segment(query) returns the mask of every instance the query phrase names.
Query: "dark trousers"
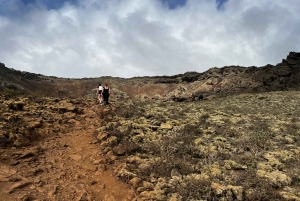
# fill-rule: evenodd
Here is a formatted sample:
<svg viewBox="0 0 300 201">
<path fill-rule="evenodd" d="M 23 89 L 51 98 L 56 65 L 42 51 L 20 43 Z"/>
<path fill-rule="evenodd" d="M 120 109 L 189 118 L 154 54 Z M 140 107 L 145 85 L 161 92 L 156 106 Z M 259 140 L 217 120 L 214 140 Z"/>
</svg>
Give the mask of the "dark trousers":
<svg viewBox="0 0 300 201">
<path fill-rule="evenodd" d="M 106 105 L 110 104 L 109 103 L 108 100 L 109 102 L 109 94 L 105 94 L 104 96 L 103 94 L 103 98 L 104 100 Z"/>
</svg>

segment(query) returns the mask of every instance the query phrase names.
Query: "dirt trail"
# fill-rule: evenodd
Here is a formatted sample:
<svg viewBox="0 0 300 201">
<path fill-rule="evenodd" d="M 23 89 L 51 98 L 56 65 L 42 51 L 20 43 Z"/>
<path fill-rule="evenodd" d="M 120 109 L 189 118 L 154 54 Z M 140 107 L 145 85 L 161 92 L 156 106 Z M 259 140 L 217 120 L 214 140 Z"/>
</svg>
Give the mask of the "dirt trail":
<svg viewBox="0 0 300 201">
<path fill-rule="evenodd" d="M 15 200 L 43 200 L 47 201 L 54 200 L 65 201 L 74 200 L 81 201 L 85 200 L 106 201 L 114 201 L 131 200 L 135 197 L 133 191 L 124 183 L 118 180 L 113 171 L 115 164 L 106 164 L 105 155 L 102 154 L 99 145 L 93 136 L 95 130 L 99 124 L 95 111 L 101 110 L 100 105 L 95 106 L 84 108 L 84 113 L 81 121 L 75 121 L 70 132 L 64 134 L 60 133 L 46 140 L 39 142 L 35 145 L 21 149 L 0 150 L 1 154 L 0 170 L 0 200 L 12 201 Z"/>
</svg>

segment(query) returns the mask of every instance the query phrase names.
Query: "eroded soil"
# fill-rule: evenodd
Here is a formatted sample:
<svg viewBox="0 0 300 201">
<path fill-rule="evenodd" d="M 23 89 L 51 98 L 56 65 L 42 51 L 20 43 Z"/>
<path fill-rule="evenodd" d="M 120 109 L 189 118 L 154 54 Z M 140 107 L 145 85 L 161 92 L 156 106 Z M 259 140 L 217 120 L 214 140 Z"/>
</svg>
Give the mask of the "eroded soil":
<svg viewBox="0 0 300 201">
<path fill-rule="evenodd" d="M 0 152 L 0 198 L 7 201 L 22 200 L 90 200 L 100 201 L 103 200 L 109 201 L 118 200 L 132 200 L 134 196 L 133 190 L 130 189 L 128 185 L 119 180 L 115 175 L 114 168 L 118 165 L 118 161 L 108 160 L 106 156 L 102 154 L 100 145 L 95 138 L 96 130 L 99 125 L 100 121 L 98 117 L 104 107 L 92 102 L 87 102 L 84 104 L 76 104 L 76 111 L 82 111 L 74 117 L 70 117 L 64 124 L 64 121 L 49 121 L 43 120 L 39 133 L 53 131 L 44 138 L 34 141 L 25 146 L 21 146 L 1 147 Z M 23 115 L 25 110 L 29 111 L 29 107 L 24 106 L 21 111 L 11 110 L 12 114 L 18 113 L 18 116 Z M 2 129 L 5 129 L 7 125 L 6 119 L 2 118 L 3 121 L 1 125 Z M 62 111 L 56 114 L 65 116 L 69 111 Z M 69 128 L 67 129 L 56 129 L 60 126 Z M 46 110 L 43 115 L 48 116 Z M 51 108 L 60 108 L 52 105 Z M 8 106 L 2 101 L 4 107 Z"/>
</svg>

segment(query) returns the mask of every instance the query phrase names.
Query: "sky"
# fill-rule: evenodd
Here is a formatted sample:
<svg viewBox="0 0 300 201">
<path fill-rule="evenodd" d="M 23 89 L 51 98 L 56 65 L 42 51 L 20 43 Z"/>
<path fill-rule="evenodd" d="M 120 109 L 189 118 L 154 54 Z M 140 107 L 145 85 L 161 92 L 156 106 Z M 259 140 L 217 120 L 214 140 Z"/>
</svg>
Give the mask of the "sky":
<svg viewBox="0 0 300 201">
<path fill-rule="evenodd" d="M 8 0 L 0 0 L 0 62 L 5 64 L 8 68 L 51 76 L 67 78 L 82 78 L 107 76 L 129 78 L 139 76 L 156 76 L 181 74 L 189 71 L 204 72 L 213 67 L 221 67 L 233 65 L 246 66 L 264 66 L 268 64 L 275 65 L 283 60 L 291 51 L 300 52 L 300 5 L 299 0 L 178 0 Z"/>
</svg>

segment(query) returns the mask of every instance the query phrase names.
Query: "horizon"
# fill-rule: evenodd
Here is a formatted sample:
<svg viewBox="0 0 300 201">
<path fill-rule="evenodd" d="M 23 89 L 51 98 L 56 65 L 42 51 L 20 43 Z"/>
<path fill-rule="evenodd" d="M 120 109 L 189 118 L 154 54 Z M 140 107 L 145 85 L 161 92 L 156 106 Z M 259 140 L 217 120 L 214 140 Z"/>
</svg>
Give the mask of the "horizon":
<svg viewBox="0 0 300 201">
<path fill-rule="evenodd" d="M 220 68 L 231 67 L 239 67 L 244 68 L 257 67 L 255 68 L 265 67 L 269 65 L 275 66 L 278 64 L 283 63 L 281 62 L 280 62 L 274 65 L 272 64 L 266 64 L 262 66 L 245 66 L 233 65 L 218 67 L 213 67 L 206 70 L 202 72 L 194 71 L 187 71 L 176 74 L 166 75 L 152 75 L 154 76 L 145 75 L 129 77 L 125 77 L 113 76 L 109 75 L 98 77 L 82 77 L 78 78 L 64 77 L 60 77 L 49 75 L 48 75 L 37 73 L 27 71 L 17 70 L 19 69 L 10 68 L 0 61 L 0 64 L 3 64 L 5 68 L 7 68 L 14 71 L 18 71 L 24 73 L 30 73 L 42 76 L 61 79 L 93 79 L 109 77 L 113 78 L 130 79 L 137 78 L 150 77 L 167 77 L 178 76 L 183 75 L 187 73 L 205 73 L 211 69 L 215 68 L 222 69 Z M 286 56 L 285 58 L 282 58 L 282 60 L 284 59 L 285 60 L 290 53 L 295 53 L 300 54 L 300 52 L 290 51 Z"/>
</svg>

